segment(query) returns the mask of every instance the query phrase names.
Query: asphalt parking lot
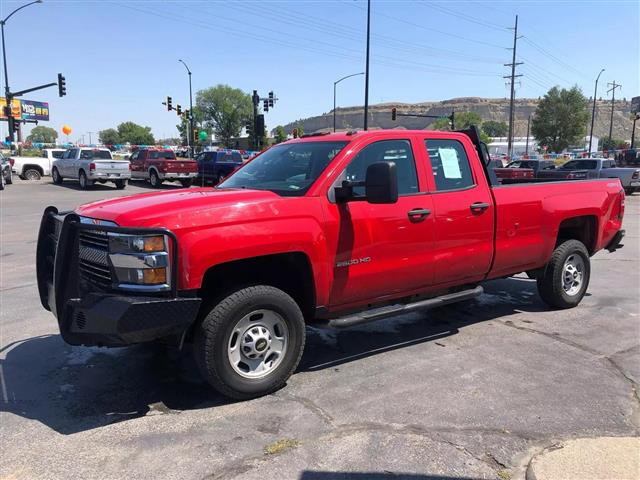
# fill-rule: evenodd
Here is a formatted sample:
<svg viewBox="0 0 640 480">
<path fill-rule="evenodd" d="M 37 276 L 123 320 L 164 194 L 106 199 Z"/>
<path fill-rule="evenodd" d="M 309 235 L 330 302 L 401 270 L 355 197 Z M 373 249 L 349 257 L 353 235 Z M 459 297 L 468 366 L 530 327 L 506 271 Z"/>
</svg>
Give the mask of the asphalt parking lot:
<svg viewBox="0 0 640 480">
<path fill-rule="evenodd" d="M 0 194 L 0 396 L 0 479 L 81 478 L 211 479 L 224 478 L 332 479 L 439 478 L 455 479 L 522 478 L 532 455 L 560 441 L 580 437 L 640 435 L 640 307 L 640 225 L 640 194 L 626 199 L 625 247 L 614 254 L 602 251 L 593 258 L 590 290 L 579 308 L 553 312 L 538 299 L 534 281 L 522 276 L 487 283 L 484 296 L 471 303 L 407 315 L 339 332 L 308 327 L 308 343 L 300 367 L 282 391 L 250 402 L 230 402 L 207 388 L 201 381 L 188 354 L 145 346 L 109 350 L 68 346 L 59 338 L 55 318 L 40 306 L 35 279 L 35 244 L 41 213 L 48 204 L 65 210 L 91 200 L 150 191 L 140 183 L 121 192 L 108 185 L 81 192 L 73 183 L 55 187 L 49 179 L 39 182 L 17 181 Z"/>
</svg>

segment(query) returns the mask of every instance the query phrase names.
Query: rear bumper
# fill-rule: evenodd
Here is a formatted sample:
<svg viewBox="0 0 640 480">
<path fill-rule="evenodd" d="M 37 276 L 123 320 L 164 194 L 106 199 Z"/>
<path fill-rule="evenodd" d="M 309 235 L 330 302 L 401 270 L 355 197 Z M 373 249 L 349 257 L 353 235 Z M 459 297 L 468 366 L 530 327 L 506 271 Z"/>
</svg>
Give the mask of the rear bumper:
<svg viewBox="0 0 640 480">
<path fill-rule="evenodd" d="M 146 294 L 127 295 L 108 284 L 99 286 L 87 280 L 79 261 L 79 247 L 78 235 L 80 231 L 100 231 L 124 233 L 160 233 L 159 229 L 133 229 L 109 226 L 81 224 L 76 214 L 59 214 L 54 207 L 47 207 L 42 219 L 37 248 L 37 277 L 40 299 L 44 308 L 51 311 L 57 318 L 61 336 L 68 344 L 94 346 L 124 346 L 183 334 L 196 319 L 201 302 L 199 298 L 179 296 L 175 286 L 176 276 L 172 277 L 172 291 L 156 295 Z M 171 235 L 173 252 L 177 252 L 177 243 L 171 231 L 163 230 L 164 234 Z"/>
<path fill-rule="evenodd" d="M 176 179 L 193 179 L 197 177 L 199 173 L 195 172 L 186 172 L 182 173 L 160 173 L 158 174 L 159 178 L 163 180 Z"/>
<path fill-rule="evenodd" d="M 109 181 L 124 180 L 128 180 L 132 177 L 130 172 L 123 173 L 121 172 L 112 173 L 114 172 L 109 172 L 91 171 L 87 176 L 88 179 L 93 180 L 102 180 Z"/>
<path fill-rule="evenodd" d="M 621 242 L 625 235 L 625 230 L 622 229 L 617 232 L 605 248 L 607 250 L 610 252 L 613 252 L 620 248 L 624 247 L 623 246 L 620 242 Z"/>
</svg>

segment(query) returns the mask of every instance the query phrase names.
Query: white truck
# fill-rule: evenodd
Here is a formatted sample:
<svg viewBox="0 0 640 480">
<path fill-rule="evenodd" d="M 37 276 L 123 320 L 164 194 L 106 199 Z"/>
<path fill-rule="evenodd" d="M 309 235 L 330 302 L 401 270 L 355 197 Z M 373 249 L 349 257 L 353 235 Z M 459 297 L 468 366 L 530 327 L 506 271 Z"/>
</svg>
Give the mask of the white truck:
<svg viewBox="0 0 640 480">
<path fill-rule="evenodd" d="M 42 176 L 49 176 L 51 173 L 51 168 L 54 160 L 61 158 L 66 149 L 47 148 L 42 150 L 42 155 L 39 157 L 31 157 L 11 156 L 13 163 L 12 172 L 24 180 L 40 180 Z"/>
<path fill-rule="evenodd" d="M 124 189 L 131 176 L 130 162 L 126 160 L 116 160 L 112 158 L 111 151 L 106 148 L 85 148 L 73 147 L 64 152 L 63 156 L 52 163 L 52 178 L 54 183 L 60 185 L 65 178 L 79 181 L 80 189 L 86 189 L 92 186 L 96 181 L 102 183 L 113 182 L 118 189 Z"/>
</svg>

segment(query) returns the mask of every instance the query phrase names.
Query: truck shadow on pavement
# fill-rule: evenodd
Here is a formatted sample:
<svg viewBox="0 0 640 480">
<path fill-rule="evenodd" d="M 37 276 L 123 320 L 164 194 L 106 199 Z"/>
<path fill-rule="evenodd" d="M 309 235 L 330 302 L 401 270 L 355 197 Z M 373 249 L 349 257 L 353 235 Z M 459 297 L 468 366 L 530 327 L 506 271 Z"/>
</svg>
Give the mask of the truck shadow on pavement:
<svg viewBox="0 0 640 480">
<path fill-rule="evenodd" d="M 143 416 L 176 413 L 186 410 L 211 408 L 232 402 L 209 388 L 201 379 L 189 351 L 182 352 L 158 345 L 142 345 L 117 349 L 74 347 L 65 344 L 58 334 L 30 338 L 4 346 L 0 350 L 1 411 L 36 420 L 63 434 L 72 434 Z M 426 342 L 433 342 L 458 333 L 460 328 L 474 323 L 487 321 L 523 311 L 532 312 L 547 310 L 535 294 L 535 282 L 522 277 L 492 282 L 486 287 L 486 294 L 475 301 L 383 320 L 351 329 L 339 331 L 309 326 L 305 352 L 297 371 L 318 371 L 386 352 Z"/>
<path fill-rule="evenodd" d="M 298 480 L 477 480 L 470 477 L 456 477 L 436 475 L 386 472 L 335 472 L 313 471 L 306 470 L 301 473 Z"/>
</svg>

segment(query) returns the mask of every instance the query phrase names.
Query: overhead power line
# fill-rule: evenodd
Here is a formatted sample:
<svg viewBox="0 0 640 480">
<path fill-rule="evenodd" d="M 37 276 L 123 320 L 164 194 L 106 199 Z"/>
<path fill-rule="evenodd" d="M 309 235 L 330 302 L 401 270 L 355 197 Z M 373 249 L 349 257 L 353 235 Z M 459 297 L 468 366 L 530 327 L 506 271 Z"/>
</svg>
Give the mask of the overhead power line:
<svg viewBox="0 0 640 480">
<path fill-rule="evenodd" d="M 501 25 L 479 19 L 479 18 L 449 9 L 438 4 L 439 5 L 433 4 L 435 3 L 425 1 L 423 3 L 431 8 L 446 14 L 468 22 L 472 23 L 503 32 L 509 29 Z"/>
<path fill-rule="evenodd" d="M 584 73 L 565 62 L 536 43 L 529 38 L 523 35 L 523 40 L 528 44 L 555 62 L 573 71 L 586 78 L 589 78 Z"/>
</svg>

